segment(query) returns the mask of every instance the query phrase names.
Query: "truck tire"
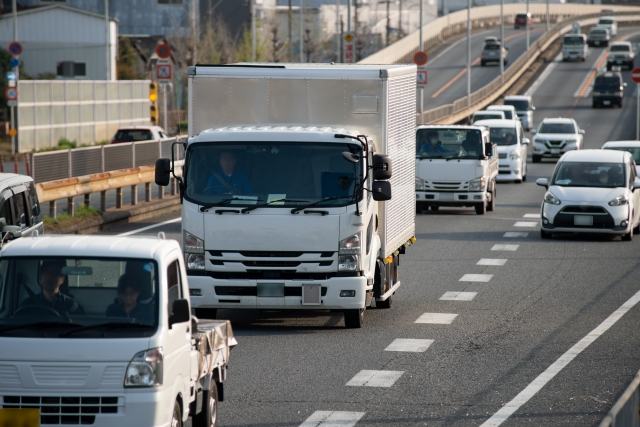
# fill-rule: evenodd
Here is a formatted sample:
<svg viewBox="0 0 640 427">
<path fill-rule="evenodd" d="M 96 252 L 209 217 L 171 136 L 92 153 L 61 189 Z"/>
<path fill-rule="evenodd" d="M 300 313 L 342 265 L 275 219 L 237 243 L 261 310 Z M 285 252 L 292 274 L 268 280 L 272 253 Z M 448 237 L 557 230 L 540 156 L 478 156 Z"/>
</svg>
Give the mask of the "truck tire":
<svg viewBox="0 0 640 427">
<path fill-rule="evenodd" d="M 487 63 L 483 60 L 481 60 L 481 65 L 483 68 L 486 64 Z"/>
<path fill-rule="evenodd" d="M 364 309 L 352 309 L 344 311 L 344 315 L 345 327 L 349 329 L 353 329 L 362 328 L 364 321 Z"/>
<path fill-rule="evenodd" d="M 537 155 L 533 155 L 532 158 L 532 162 L 535 163 L 540 163 L 541 161 L 541 156 Z"/>
<path fill-rule="evenodd" d="M 392 304 L 392 296 L 391 296 L 384 301 L 376 301 L 376 308 L 384 309 L 388 309 L 391 308 Z"/>
<path fill-rule="evenodd" d="M 497 195 L 495 183 L 492 184 L 491 195 L 491 201 L 488 205 L 486 209 L 486 210 L 491 212 L 495 210 L 496 199 L 496 195 Z"/>
<path fill-rule="evenodd" d="M 432 205 L 430 208 L 430 210 L 434 211 L 438 211 L 440 207 L 441 206 Z"/>
<path fill-rule="evenodd" d="M 203 407 L 201 412 L 193 416 L 192 421 L 192 427 L 217 427 L 218 392 L 218 388 L 216 382 L 212 378 L 211 382 L 210 389 L 203 392 Z"/>
<path fill-rule="evenodd" d="M 486 212 L 486 202 L 482 202 L 475 205 L 475 208 L 476 214 L 480 215 L 484 215 Z"/>
<path fill-rule="evenodd" d="M 174 406 L 171 423 L 169 424 L 173 427 L 183 427 L 182 415 L 182 411 L 179 403 L 176 399 Z"/>
<path fill-rule="evenodd" d="M 217 317 L 217 309 L 213 308 L 195 308 L 195 312 L 196 316 L 200 319 L 216 319 Z"/>
</svg>

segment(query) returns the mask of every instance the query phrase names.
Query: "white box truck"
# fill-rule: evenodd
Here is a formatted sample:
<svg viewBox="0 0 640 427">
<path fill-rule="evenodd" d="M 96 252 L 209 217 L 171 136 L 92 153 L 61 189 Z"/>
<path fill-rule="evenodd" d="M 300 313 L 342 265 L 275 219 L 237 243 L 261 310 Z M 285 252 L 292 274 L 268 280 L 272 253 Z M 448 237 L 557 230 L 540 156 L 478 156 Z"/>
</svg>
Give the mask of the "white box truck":
<svg viewBox="0 0 640 427">
<path fill-rule="evenodd" d="M 361 328 L 366 307 L 388 308 L 401 283 L 398 277 L 399 257 L 415 239 L 414 150 L 415 96 L 415 66 L 397 65 L 289 64 L 280 65 L 240 64 L 225 66 L 195 66 L 188 69 L 189 104 L 188 131 L 183 177 L 178 177 L 183 202 L 182 219 L 184 245 L 191 298 L 197 314 L 211 319 L 218 309 L 343 310 L 346 327 Z M 156 184 L 167 185 L 172 167 L 170 159 L 159 159 L 156 165 Z"/>
<path fill-rule="evenodd" d="M 193 427 L 217 426 L 218 402 L 223 400 L 222 385 L 225 379 L 230 350 L 236 343 L 229 321 L 222 320 L 199 320 L 191 315 L 184 258 L 178 242 L 161 238 L 69 235 L 20 238 L 5 244 L 0 251 L 0 403 L 0 425 L 88 425 L 99 427 L 181 426 L 191 415 Z M 22 423 L 31 417 L 33 423 Z"/>
</svg>

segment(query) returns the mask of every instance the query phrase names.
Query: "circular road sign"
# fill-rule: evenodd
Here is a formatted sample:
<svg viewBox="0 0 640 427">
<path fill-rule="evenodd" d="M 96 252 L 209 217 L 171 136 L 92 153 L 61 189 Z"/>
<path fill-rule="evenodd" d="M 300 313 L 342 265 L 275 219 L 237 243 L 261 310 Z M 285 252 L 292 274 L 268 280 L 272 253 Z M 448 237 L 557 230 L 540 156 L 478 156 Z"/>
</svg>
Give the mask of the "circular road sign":
<svg viewBox="0 0 640 427">
<path fill-rule="evenodd" d="M 12 128 L 12 129 L 9 130 L 9 136 L 13 137 L 17 135 L 17 130 Z"/>
<path fill-rule="evenodd" d="M 414 59 L 414 63 L 419 66 L 422 66 L 426 64 L 428 60 L 428 54 L 424 52 L 420 51 L 415 53 L 413 59 Z"/>
<path fill-rule="evenodd" d="M 5 91 L 5 96 L 6 100 L 12 101 L 17 100 L 18 96 L 18 92 L 17 88 L 13 87 L 7 87 Z"/>
<path fill-rule="evenodd" d="M 634 82 L 640 84 L 640 67 L 636 67 L 638 68 L 634 68 L 631 73 L 631 77 Z"/>
<path fill-rule="evenodd" d="M 20 42 L 14 41 L 15 42 L 11 42 L 8 49 L 12 56 L 18 56 L 22 53 L 23 49 L 22 45 Z"/>
<path fill-rule="evenodd" d="M 162 59 L 168 59 L 171 55 L 171 49 L 169 45 L 165 43 L 162 43 L 158 44 L 155 51 L 158 57 Z"/>
</svg>

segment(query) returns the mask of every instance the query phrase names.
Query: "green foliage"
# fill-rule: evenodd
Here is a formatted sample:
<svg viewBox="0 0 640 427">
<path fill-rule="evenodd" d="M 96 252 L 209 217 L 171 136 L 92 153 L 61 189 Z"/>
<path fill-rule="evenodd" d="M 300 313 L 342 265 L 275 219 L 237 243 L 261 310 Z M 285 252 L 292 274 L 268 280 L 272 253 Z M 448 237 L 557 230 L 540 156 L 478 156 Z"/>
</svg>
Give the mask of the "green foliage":
<svg viewBox="0 0 640 427">
<path fill-rule="evenodd" d="M 241 62 L 250 62 L 253 60 L 252 55 L 252 41 L 251 32 L 249 29 L 245 29 L 242 36 L 237 45 L 236 55 L 236 61 Z M 256 40 L 256 62 L 267 61 L 266 54 L 266 40 L 258 39 L 260 40 Z"/>
<path fill-rule="evenodd" d="M 55 218 L 53 218 L 46 216 L 43 217 L 43 222 L 46 224 L 59 224 L 71 220 L 91 217 L 98 216 L 102 216 L 101 212 L 97 210 L 90 206 L 83 206 L 75 210 L 75 214 L 72 216 L 66 212 L 59 215 Z"/>
<path fill-rule="evenodd" d="M 186 121 L 182 121 L 177 123 L 178 130 L 178 134 L 183 134 L 187 132 L 188 132 L 188 122 Z"/>
<path fill-rule="evenodd" d="M 65 138 L 61 138 L 58 142 L 58 146 L 57 149 L 60 150 L 66 149 L 77 148 L 77 142 L 73 141 L 71 141 Z"/>
<path fill-rule="evenodd" d="M 125 37 L 119 37 L 118 44 L 118 55 L 116 65 L 117 80 L 137 80 L 145 77 L 141 76 L 136 66 L 139 61 L 139 59 L 136 53 L 132 47 L 129 38 Z"/>
</svg>

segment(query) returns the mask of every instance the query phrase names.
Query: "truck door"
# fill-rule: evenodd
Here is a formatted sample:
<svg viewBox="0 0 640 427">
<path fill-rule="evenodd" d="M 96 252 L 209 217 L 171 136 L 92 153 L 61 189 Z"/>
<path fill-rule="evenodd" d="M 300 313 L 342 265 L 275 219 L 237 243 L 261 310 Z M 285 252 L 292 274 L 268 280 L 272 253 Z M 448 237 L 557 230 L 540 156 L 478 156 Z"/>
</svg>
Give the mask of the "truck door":
<svg viewBox="0 0 640 427">
<path fill-rule="evenodd" d="M 173 325 L 167 332 L 167 341 L 164 347 L 164 354 L 166 367 L 164 373 L 164 382 L 169 387 L 173 387 L 183 394 L 183 401 L 188 402 L 190 399 L 190 391 L 189 384 L 191 371 L 190 366 L 191 335 L 190 331 L 191 325 L 190 321 Z M 174 258 L 168 265 L 166 272 L 167 312 L 170 316 L 174 300 L 185 298 L 185 289 L 182 277 L 179 258 Z M 168 316 L 166 316 L 167 322 L 168 328 Z"/>
</svg>

